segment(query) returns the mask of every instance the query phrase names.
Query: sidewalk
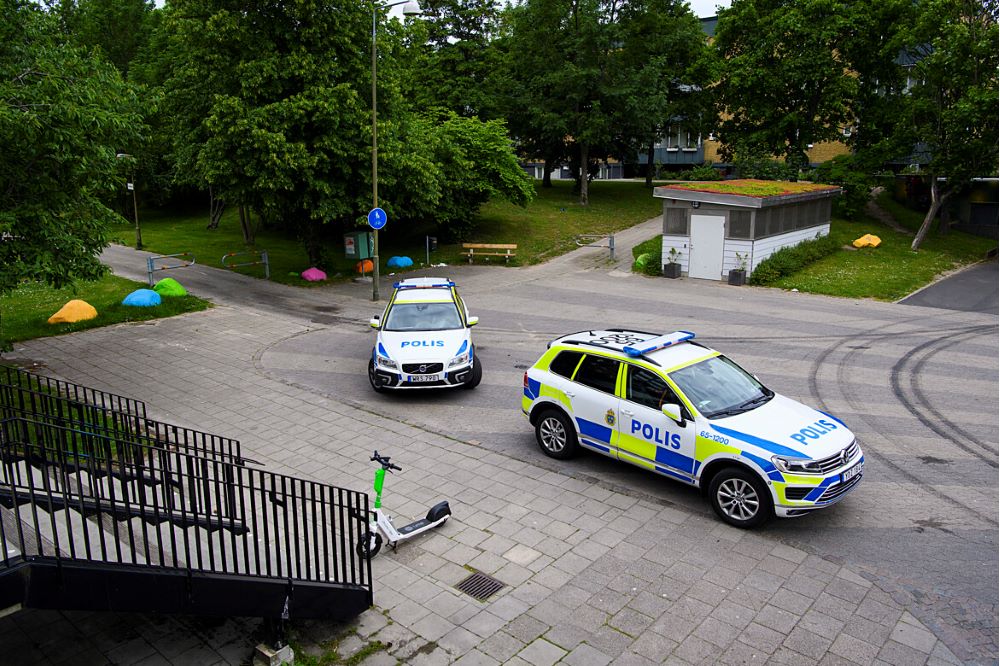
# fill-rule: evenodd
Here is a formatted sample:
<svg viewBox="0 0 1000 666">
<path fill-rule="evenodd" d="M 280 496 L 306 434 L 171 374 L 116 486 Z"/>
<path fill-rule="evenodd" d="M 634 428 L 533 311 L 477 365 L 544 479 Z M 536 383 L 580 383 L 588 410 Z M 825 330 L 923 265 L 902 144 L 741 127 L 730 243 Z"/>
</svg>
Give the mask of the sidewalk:
<svg viewBox="0 0 1000 666">
<path fill-rule="evenodd" d="M 787 664 L 960 663 L 941 641 L 860 570 L 780 543 L 776 538 L 730 528 L 706 514 L 642 498 L 492 453 L 476 445 L 383 417 L 271 378 L 258 370 L 258 359 L 267 348 L 309 329 L 300 304 L 331 308 L 340 316 L 357 319 L 371 304 L 341 296 L 334 304 L 327 293 L 264 285 L 267 304 L 292 299 L 299 305 L 288 310 L 248 306 L 232 289 L 244 280 L 217 286 L 216 309 L 137 326 L 119 326 L 17 345 L 13 357 L 42 363 L 44 372 L 147 401 L 152 417 L 240 439 L 248 456 L 264 461 L 269 469 L 359 490 L 370 486 L 372 470 L 367 460 L 373 448 L 393 450 L 405 470 L 391 478 L 386 501 L 396 516 L 417 516 L 438 499 L 449 499 L 455 516 L 438 530 L 374 558 L 375 606 L 348 626 L 314 622 L 292 626 L 300 646 L 314 656 L 335 648 L 342 659 L 363 651 L 363 664 L 686 664 Z M 240 664 L 250 658 L 256 621 L 25 611 L 0 619 L 0 637 L 9 663 Z M 484 603 L 453 587 L 474 570 L 496 577 L 505 587 Z M 644 228 L 624 237 L 615 253 L 626 259 L 625 239 L 640 241 L 656 233 Z M 563 260 L 573 262 L 596 250 L 579 250 Z M 211 274 L 195 293 L 211 294 Z"/>
</svg>

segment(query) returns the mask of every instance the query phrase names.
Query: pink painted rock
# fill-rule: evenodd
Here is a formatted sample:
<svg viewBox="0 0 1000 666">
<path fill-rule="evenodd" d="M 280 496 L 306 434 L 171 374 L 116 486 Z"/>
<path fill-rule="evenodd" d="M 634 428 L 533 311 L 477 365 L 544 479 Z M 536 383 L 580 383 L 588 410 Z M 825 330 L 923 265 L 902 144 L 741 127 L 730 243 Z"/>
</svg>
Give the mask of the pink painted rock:
<svg viewBox="0 0 1000 666">
<path fill-rule="evenodd" d="M 327 279 L 326 273 L 319 269 L 314 267 L 312 267 L 300 273 L 302 278 L 307 281 L 322 281 Z"/>
</svg>

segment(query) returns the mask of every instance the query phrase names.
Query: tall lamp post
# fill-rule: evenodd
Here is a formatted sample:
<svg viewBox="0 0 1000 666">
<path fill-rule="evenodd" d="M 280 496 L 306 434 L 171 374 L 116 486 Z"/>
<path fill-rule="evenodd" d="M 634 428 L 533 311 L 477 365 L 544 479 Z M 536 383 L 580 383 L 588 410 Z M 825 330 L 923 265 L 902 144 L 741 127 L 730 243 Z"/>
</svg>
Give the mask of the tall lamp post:
<svg viewBox="0 0 1000 666">
<path fill-rule="evenodd" d="M 416 16 L 422 13 L 417 0 L 400 0 L 396 2 L 381 4 L 373 0 L 372 25 L 371 72 L 372 98 L 372 164 L 373 210 L 379 207 L 377 171 L 378 160 L 377 137 L 377 94 L 376 89 L 377 77 L 377 42 L 376 38 L 378 21 L 378 13 L 380 9 L 388 9 L 396 6 L 403 5 L 402 12 L 405 16 Z M 373 284 L 372 301 L 380 300 L 379 287 L 379 260 L 378 229 L 373 230 Z"/>
<path fill-rule="evenodd" d="M 127 188 L 132 192 L 136 239 L 136 249 L 141 251 L 142 247 L 141 233 L 137 205 L 137 198 L 134 179 L 135 170 L 133 165 L 130 170 L 132 175 L 127 181 Z M 134 156 L 124 153 L 116 153 L 116 159 L 127 159 L 131 160 Z"/>
</svg>

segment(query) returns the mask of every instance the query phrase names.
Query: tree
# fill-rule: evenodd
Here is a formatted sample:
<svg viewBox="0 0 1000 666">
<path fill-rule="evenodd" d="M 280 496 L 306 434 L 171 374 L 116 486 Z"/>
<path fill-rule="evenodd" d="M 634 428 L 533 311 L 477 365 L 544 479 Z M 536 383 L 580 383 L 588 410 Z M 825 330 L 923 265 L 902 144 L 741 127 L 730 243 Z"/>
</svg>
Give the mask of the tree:
<svg viewBox="0 0 1000 666">
<path fill-rule="evenodd" d="M 682 0 L 634 0 L 623 7 L 621 23 L 623 31 L 622 48 L 623 67 L 634 74 L 629 80 L 629 108 L 621 121 L 632 129 L 626 138 L 636 149 L 645 148 L 647 157 L 646 185 L 652 185 L 654 145 L 671 127 L 682 123 L 688 131 L 700 133 L 713 118 L 709 85 L 714 82 L 715 76 L 706 40 L 699 21 Z"/>
<path fill-rule="evenodd" d="M 918 249 L 942 205 L 975 177 L 996 175 L 998 155 L 998 32 L 996 0 L 923 0 L 917 4 L 918 16 L 910 35 L 911 53 L 915 62 L 911 76 L 916 82 L 907 94 L 896 128 L 896 137 L 930 156 L 926 169 L 930 179 L 931 205 L 911 245 L 913 251 Z"/>
<path fill-rule="evenodd" d="M 493 0 L 423 0 L 421 18 L 411 23 L 412 32 L 407 41 L 411 43 L 402 56 L 409 74 L 403 83 L 405 97 L 413 109 L 419 112 L 450 111 L 462 116 L 487 119 L 497 117 L 496 104 L 487 87 L 487 80 L 499 66 L 499 55 L 494 43 L 499 24 L 499 5 Z"/>
<path fill-rule="evenodd" d="M 781 155 L 794 165 L 805 166 L 808 162 L 806 151 L 809 145 L 839 138 L 842 128 L 853 120 L 851 103 L 857 96 L 858 80 L 851 72 L 843 50 L 846 37 L 853 30 L 856 19 L 867 10 L 867 2 L 852 3 L 829 0 L 737 0 L 730 8 L 720 11 L 714 44 L 723 62 L 718 88 L 720 112 L 723 118 L 719 133 L 727 158 Z"/>
<path fill-rule="evenodd" d="M 0 0 L 0 154 L 4 155 L 0 163 L 0 295 L 14 289 L 24 280 L 37 280 L 59 288 L 79 279 L 95 279 L 105 272 L 98 255 L 108 243 L 108 228 L 122 219 L 103 202 L 108 195 L 124 186 L 124 173 L 116 154 L 139 143 L 144 127 L 135 90 L 125 83 L 114 66 L 90 58 L 86 52 L 63 41 L 56 16 L 48 13 L 30 0 Z"/>
<path fill-rule="evenodd" d="M 150 36 L 150 18 L 154 12 L 154 3 L 150 0 L 77 0 L 75 9 L 64 7 L 62 10 L 73 40 L 78 44 L 89 49 L 96 49 L 103 57 L 116 66 L 123 76 L 127 78 L 131 62 L 148 41 Z"/>
<path fill-rule="evenodd" d="M 619 24 L 623 3 L 619 0 L 529 0 L 511 11 L 511 31 L 508 47 L 512 72 L 507 109 L 517 108 L 510 124 L 524 144 L 548 151 L 560 143 L 567 144 L 576 170 L 580 204 L 588 205 L 589 166 L 593 158 L 607 156 L 616 145 L 620 146 L 619 122 L 627 105 L 629 87 L 623 83 L 633 74 L 620 65 L 621 37 Z"/>
</svg>

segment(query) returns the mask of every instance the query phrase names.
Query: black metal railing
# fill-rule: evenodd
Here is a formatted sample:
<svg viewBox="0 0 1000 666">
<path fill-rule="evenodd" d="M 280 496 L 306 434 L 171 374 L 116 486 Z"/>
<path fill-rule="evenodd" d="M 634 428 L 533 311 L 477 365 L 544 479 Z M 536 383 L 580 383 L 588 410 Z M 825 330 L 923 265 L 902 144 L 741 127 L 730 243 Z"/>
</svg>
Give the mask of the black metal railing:
<svg viewBox="0 0 1000 666">
<path fill-rule="evenodd" d="M 356 546 L 367 528 L 360 517 L 370 515 L 367 494 L 244 466 L 226 458 L 196 456 L 184 451 L 134 442 L 129 458 L 114 454 L 118 441 L 103 434 L 21 418 L 0 420 L 0 502 L 15 518 L 0 521 L 0 574 L 26 561 L 83 562 L 101 566 L 117 565 L 208 574 L 350 586 L 372 590 L 369 560 L 357 555 Z M 151 484 L 144 480 L 151 477 L 169 481 Z"/>
<path fill-rule="evenodd" d="M 112 450 L 128 456 L 132 441 L 147 445 L 180 449 L 193 455 L 226 458 L 239 463 L 261 463 L 243 457 L 240 441 L 150 419 L 142 402 L 12 368 L 5 368 L 0 374 L 0 418 L 23 418 L 77 428 L 82 428 L 113 439 L 115 444 Z"/>
<path fill-rule="evenodd" d="M 61 396 L 75 402 L 117 412 L 133 415 L 146 418 L 146 406 L 142 401 L 102 391 L 74 383 L 47 377 L 9 366 L 0 366 L 0 396 L 6 387 L 19 387 L 34 393 Z M 7 397 L 0 398 L 0 404 L 6 404 Z"/>
</svg>

